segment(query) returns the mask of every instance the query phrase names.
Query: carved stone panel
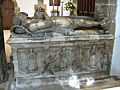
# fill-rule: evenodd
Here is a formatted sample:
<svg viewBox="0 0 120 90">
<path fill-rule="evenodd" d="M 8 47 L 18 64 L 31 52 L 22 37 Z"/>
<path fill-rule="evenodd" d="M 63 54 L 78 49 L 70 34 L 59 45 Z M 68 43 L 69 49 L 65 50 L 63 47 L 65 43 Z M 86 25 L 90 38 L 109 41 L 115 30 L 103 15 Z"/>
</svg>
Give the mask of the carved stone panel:
<svg viewBox="0 0 120 90">
<path fill-rule="evenodd" d="M 69 74 L 71 73 L 70 70 L 72 70 L 76 73 L 83 72 L 94 72 L 105 71 L 107 68 L 107 62 L 109 58 L 109 54 L 107 49 L 105 45 L 103 44 L 85 44 L 84 42 L 84 44 L 80 46 L 81 45 L 63 46 L 57 46 L 39 47 L 23 48 L 19 48 L 17 51 L 18 64 L 19 72 L 21 75 L 25 75 L 33 73 L 36 73 L 36 75 L 65 75 L 69 73 Z"/>
<path fill-rule="evenodd" d="M 46 86 L 47 85 L 60 84 L 59 80 L 68 85 L 69 80 L 71 76 L 72 75 L 76 75 L 81 82 L 85 83 L 86 78 L 93 77 L 91 78 L 97 79 L 95 78 L 100 78 L 107 75 L 108 74 L 105 73 L 109 71 L 109 67 L 111 55 L 111 45 L 110 45 L 112 37 L 107 35 L 103 38 L 102 36 L 96 39 L 94 38 L 99 36 L 98 35 L 94 37 L 91 36 L 89 40 L 87 39 L 90 37 L 83 37 L 85 38 L 77 37 L 57 37 L 43 40 L 39 40 L 39 38 L 35 39 L 24 39 L 24 41 L 23 42 L 23 38 L 11 38 L 9 43 L 11 44 L 13 51 L 13 59 L 15 75 L 16 79 L 13 83 L 12 85 L 14 86 L 16 90 L 18 90 L 19 87 L 24 89 L 26 86 L 28 90 L 28 86 L 29 87 L 33 87 L 36 86 L 35 88 L 36 90 L 36 87 Z M 13 90 L 15 89 L 10 89 Z"/>
<path fill-rule="evenodd" d="M 64 47 L 59 46 L 55 47 L 56 46 L 52 46 L 47 48 L 43 47 L 30 48 L 18 49 L 17 51 L 17 55 L 19 64 L 18 65 L 19 69 L 19 73 L 22 74 L 36 73 L 41 74 L 48 74 L 52 75 L 59 74 L 63 74 L 60 72 L 64 72 L 64 73 L 70 69 L 75 69 L 80 66 L 79 58 L 80 58 L 78 54 L 79 54 L 79 48 L 71 46 L 62 46 Z"/>
</svg>

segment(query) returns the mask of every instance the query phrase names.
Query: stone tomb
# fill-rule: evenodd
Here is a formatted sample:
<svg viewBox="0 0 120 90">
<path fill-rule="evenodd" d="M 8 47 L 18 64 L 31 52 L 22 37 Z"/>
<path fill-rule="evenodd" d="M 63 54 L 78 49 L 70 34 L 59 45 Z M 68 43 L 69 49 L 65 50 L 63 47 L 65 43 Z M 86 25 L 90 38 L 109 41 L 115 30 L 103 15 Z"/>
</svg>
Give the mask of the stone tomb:
<svg viewBox="0 0 120 90">
<path fill-rule="evenodd" d="M 27 14 L 22 12 L 18 14 L 13 17 L 13 25 L 14 25 L 11 29 L 11 36 L 8 41 L 8 44 L 10 44 L 12 48 L 13 52 L 14 75 L 14 79 L 13 82 L 8 86 L 9 90 L 44 90 L 45 87 L 49 90 L 49 87 L 56 86 L 61 86 L 61 90 L 70 90 L 79 89 L 84 86 L 90 86 L 94 84 L 96 80 L 106 77 L 109 73 L 110 66 L 111 60 L 111 50 L 112 46 L 111 42 L 113 41 L 114 37 L 110 34 L 109 33 L 106 27 L 108 24 L 108 19 L 107 17 L 103 18 L 100 22 L 97 21 L 93 18 L 82 16 L 83 17 L 78 16 L 72 17 L 55 17 L 51 18 L 46 14 L 42 8 L 38 8 L 38 11 L 35 12 L 34 17 L 31 18 L 27 17 Z M 50 90 L 58 90 L 60 89 L 56 88 L 54 88 Z"/>
<path fill-rule="evenodd" d="M 61 85 L 61 80 L 63 84 L 64 85 L 68 85 L 70 77 L 73 75 L 76 75 L 80 81 L 82 86 L 82 82 L 85 82 L 87 78 L 92 77 L 95 79 L 97 78 L 101 78 L 103 75 L 107 75 L 107 73 L 109 70 L 109 65 L 111 61 L 111 41 L 114 37 L 113 36 L 109 34 L 110 35 L 92 35 L 81 37 L 83 36 L 63 36 L 49 37 L 44 40 L 42 40 L 38 38 L 10 38 L 8 42 L 12 47 L 13 53 L 13 58 L 14 68 L 15 76 L 14 74 L 15 79 L 11 86 L 11 90 L 34 90 L 29 88 L 35 88 L 35 90 L 38 90 L 37 87 L 47 86 L 56 84 Z"/>
</svg>

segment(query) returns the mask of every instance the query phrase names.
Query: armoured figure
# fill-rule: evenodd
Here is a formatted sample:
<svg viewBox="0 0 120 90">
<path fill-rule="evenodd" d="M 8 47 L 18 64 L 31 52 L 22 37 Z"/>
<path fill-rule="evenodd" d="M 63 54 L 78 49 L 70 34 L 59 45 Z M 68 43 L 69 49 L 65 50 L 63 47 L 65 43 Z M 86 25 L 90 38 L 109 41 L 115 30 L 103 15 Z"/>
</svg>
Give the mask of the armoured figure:
<svg viewBox="0 0 120 90">
<path fill-rule="evenodd" d="M 61 34 L 66 35 L 66 31 L 67 33 L 74 32 L 76 29 L 81 30 L 81 28 L 90 29 L 94 27 L 98 27 L 96 28 L 104 30 L 105 26 L 106 28 L 107 22 L 107 18 L 104 18 L 102 21 L 98 22 L 88 17 L 83 16 L 81 17 L 53 17 L 50 18 L 47 14 L 48 13 L 45 13 L 44 9 L 40 7 L 35 13 L 33 17 L 32 18 L 28 17 L 28 15 L 27 14 L 22 12 L 17 15 L 13 16 L 13 25 L 14 25 L 11 29 L 11 31 L 13 35 L 13 36 L 17 34 L 25 34 L 26 32 L 26 36 L 28 35 L 32 36 L 33 34 L 37 34 L 45 33 L 49 31 L 52 31 L 54 33 L 63 33 Z M 19 19 L 18 21 L 16 20 Z M 40 35 L 36 35 L 38 36 Z"/>
</svg>

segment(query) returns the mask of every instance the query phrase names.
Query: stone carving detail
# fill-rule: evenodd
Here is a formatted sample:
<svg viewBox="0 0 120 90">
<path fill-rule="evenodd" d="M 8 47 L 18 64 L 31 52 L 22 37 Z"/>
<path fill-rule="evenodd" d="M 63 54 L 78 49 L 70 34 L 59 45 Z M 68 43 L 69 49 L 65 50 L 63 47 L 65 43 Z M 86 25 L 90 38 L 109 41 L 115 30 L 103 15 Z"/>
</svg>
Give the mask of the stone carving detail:
<svg viewBox="0 0 120 90">
<path fill-rule="evenodd" d="M 97 58 L 95 58 L 96 52 L 96 47 L 94 46 L 93 45 L 90 51 L 90 66 L 91 68 L 95 68 L 96 63 L 95 59 Z"/>
<path fill-rule="evenodd" d="M 28 62 L 28 68 L 29 72 L 33 72 L 37 70 L 38 66 L 37 68 L 36 58 L 36 54 L 33 50 L 32 47 L 30 50 L 29 48 L 29 53 L 27 54 Z"/>
<path fill-rule="evenodd" d="M 56 55 L 48 55 L 48 61 L 44 61 L 43 65 L 43 69 L 42 73 L 48 72 L 50 74 L 54 75 L 54 73 L 53 69 L 56 67 L 52 66 L 53 64 L 54 63 L 55 63 L 57 59 L 56 60 Z"/>
<path fill-rule="evenodd" d="M 19 72 L 20 74 L 24 74 L 28 73 L 28 67 L 27 54 L 26 56 L 27 50 L 25 49 L 20 49 L 22 50 L 18 49 L 17 53 L 18 57 L 17 57 L 19 64 L 18 62 Z"/>
<path fill-rule="evenodd" d="M 68 66 L 70 60 L 69 57 L 70 55 L 71 57 L 71 52 L 66 50 L 68 49 L 65 47 L 64 47 L 60 49 L 62 50 L 59 52 L 59 54 L 60 58 L 59 63 L 61 67 L 61 69 L 65 70 L 63 69 L 68 68 L 69 64 Z"/>
<path fill-rule="evenodd" d="M 63 72 L 71 68 L 72 68 L 72 62 L 74 62 L 73 57 L 72 59 L 73 54 L 71 50 L 74 48 L 72 47 L 53 47 L 55 48 L 50 48 L 48 52 L 50 53 L 47 54 L 47 58 L 43 63 L 43 68 L 42 73 L 45 74 L 43 73 L 55 74 L 60 72 L 63 71 Z"/>
<path fill-rule="evenodd" d="M 19 61 L 19 65 L 20 71 L 24 73 L 24 72 L 29 73 L 34 73 L 40 71 L 41 74 L 49 74 L 54 75 L 63 74 L 60 72 L 66 73 L 70 73 L 69 70 L 71 69 L 75 71 L 75 72 L 84 71 L 97 71 L 106 70 L 107 68 L 108 56 L 107 52 L 103 50 L 104 46 L 95 45 L 91 46 L 86 45 L 84 48 L 79 47 L 75 46 L 71 46 L 55 47 L 50 47 L 47 49 L 43 47 L 26 49 L 21 50 L 21 52 L 19 54 L 20 57 L 18 57 Z M 103 55 L 103 53 L 106 53 L 106 54 Z M 22 59 L 24 60 L 21 60 Z"/>
<path fill-rule="evenodd" d="M 27 49 L 28 48 L 24 49 L 18 50 L 18 58 L 19 64 L 18 64 L 20 71 L 21 74 L 25 74 L 29 73 L 34 72 L 38 69 L 36 58 L 37 54 L 38 53 L 33 51 L 35 50 L 33 48 Z"/>
<path fill-rule="evenodd" d="M 108 52 L 104 51 L 104 46 L 96 45 L 92 45 L 94 46 L 86 46 L 82 49 L 81 53 L 82 52 L 81 58 L 81 62 L 82 70 L 85 71 L 83 70 L 94 71 L 99 71 L 106 70 L 105 67 L 107 67 L 107 64 L 104 64 L 108 61 L 108 57 L 105 56 L 107 55 L 103 54 Z"/>
<path fill-rule="evenodd" d="M 110 64 L 111 60 L 110 62 L 108 53 L 104 53 L 103 57 L 102 68 L 105 72 L 108 68 L 111 68 L 107 66 L 109 65 L 107 64 Z"/>
</svg>

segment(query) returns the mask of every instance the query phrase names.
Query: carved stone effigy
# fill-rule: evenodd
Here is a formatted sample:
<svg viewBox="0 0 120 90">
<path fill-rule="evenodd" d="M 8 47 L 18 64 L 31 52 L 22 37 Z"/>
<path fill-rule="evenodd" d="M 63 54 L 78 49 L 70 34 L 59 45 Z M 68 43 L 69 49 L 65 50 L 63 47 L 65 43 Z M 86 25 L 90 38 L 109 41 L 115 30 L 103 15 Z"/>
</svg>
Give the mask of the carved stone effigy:
<svg viewBox="0 0 120 90">
<path fill-rule="evenodd" d="M 8 41 L 8 42 L 12 47 L 13 53 L 14 75 L 15 79 L 10 86 L 10 90 L 44 90 L 46 89 L 42 87 L 48 87 L 52 85 L 58 85 L 62 86 L 60 90 L 74 90 L 72 89 L 68 89 L 71 87 L 65 87 L 71 85 L 72 76 L 76 76 L 77 81 L 79 81 L 79 86 L 83 85 L 89 77 L 92 77 L 93 79 L 100 78 L 107 75 L 107 71 L 108 73 L 111 56 L 111 50 L 110 52 L 111 44 L 111 40 L 115 39 L 114 38 L 111 34 L 102 34 L 105 32 L 102 30 L 91 30 L 91 28 L 101 25 L 101 22 L 90 21 L 90 20 L 84 18 L 77 20 L 68 16 L 65 20 L 65 17 L 58 17 L 50 19 L 46 19 L 42 16 L 38 17 L 39 13 L 37 17 L 36 15 L 31 19 L 30 19 L 29 23 L 22 24 L 21 22 L 21 25 L 16 25 L 11 28 L 11 36 Z M 60 19 L 66 21 L 65 23 L 59 23 Z M 85 28 L 86 26 L 86 30 L 74 30 L 80 28 Z M 33 23 L 34 24 L 39 26 L 34 27 Z M 34 28 L 30 29 L 32 24 Z M 28 19 L 24 20 L 22 21 L 28 21 Z M 53 90 L 59 90 L 57 89 L 50 89 Z M 42 12 L 42 14 L 46 15 L 46 14 Z M 45 24 L 49 25 L 47 26 L 43 25 Z"/>
</svg>

